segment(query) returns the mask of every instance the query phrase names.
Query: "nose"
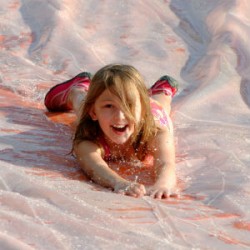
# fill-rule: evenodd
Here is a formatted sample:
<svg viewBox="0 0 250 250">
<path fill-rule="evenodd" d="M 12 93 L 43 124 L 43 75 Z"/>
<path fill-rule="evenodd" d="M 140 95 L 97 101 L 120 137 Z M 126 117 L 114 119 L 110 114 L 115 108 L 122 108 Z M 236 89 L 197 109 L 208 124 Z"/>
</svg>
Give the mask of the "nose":
<svg viewBox="0 0 250 250">
<path fill-rule="evenodd" d="M 116 109 L 116 111 L 114 113 L 116 119 L 120 120 L 124 120 L 126 118 L 124 112 L 120 109 Z"/>
</svg>

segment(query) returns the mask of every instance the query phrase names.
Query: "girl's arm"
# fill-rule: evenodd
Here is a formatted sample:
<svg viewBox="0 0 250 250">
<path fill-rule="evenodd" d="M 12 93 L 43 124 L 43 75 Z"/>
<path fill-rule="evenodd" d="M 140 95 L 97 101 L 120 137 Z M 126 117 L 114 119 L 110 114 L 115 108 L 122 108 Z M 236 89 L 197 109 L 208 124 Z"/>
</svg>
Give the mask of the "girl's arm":
<svg viewBox="0 0 250 250">
<path fill-rule="evenodd" d="M 167 127 L 160 129 L 154 141 L 153 145 L 154 165 L 156 170 L 156 174 L 157 178 L 155 183 L 149 190 L 149 194 L 155 198 L 166 198 L 172 195 L 177 195 L 176 181 L 177 182 L 176 178 L 175 165 L 175 150 L 174 139 L 173 135 Z"/>
<path fill-rule="evenodd" d="M 143 196 L 146 193 L 145 188 L 143 185 L 137 183 L 133 183 L 126 180 L 117 174 L 116 172 L 109 168 L 108 164 L 104 161 L 101 155 L 101 149 L 94 143 L 90 141 L 83 141 L 77 145 L 74 150 L 79 163 L 84 172 L 95 182 L 100 185 L 105 187 L 112 188 L 116 192 L 121 193 L 132 196 L 137 197 Z"/>
</svg>

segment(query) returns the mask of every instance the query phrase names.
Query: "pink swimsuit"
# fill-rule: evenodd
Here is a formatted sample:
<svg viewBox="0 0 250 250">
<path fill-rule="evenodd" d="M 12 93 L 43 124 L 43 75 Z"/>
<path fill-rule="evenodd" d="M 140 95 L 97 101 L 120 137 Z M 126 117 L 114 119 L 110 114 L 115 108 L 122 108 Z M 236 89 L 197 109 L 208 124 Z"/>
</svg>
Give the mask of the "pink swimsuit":
<svg viewBox="0 0 250 250">
<path fill-rule="evenodd" d="M 162 106 L 156 101 L 150 98 L 151 111 L 154 117 L 154 120 L 159 122 L 160 125 L 165 126 L 169 126 L 168 116 Z"/>
<path fill-rule="evenodd" d="M 150 99 L 151 111 L 154 117 L 154 119 L 155 121 L 160 123 L 160 125 L 170 127 L 170 123 L 168 119 L 168 116 L 162 106 L 156 101 L 151 98 Z M 104 160 L 110 160 L 111 156 L 110 148 L 104 138 L 105 137 L 102 137 L 99 139 L 99 143 L 102 147 L 104 151 Z"/>
</svg>

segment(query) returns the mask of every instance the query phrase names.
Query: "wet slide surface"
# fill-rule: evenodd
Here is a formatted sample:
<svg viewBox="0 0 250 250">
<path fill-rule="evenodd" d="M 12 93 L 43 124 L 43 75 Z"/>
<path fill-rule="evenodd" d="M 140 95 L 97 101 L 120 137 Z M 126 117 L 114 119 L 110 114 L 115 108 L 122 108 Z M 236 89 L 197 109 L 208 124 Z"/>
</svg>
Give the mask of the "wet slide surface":
<svg viewBox="0 0 250 250">
<path fill-rule="evenodd" d="M 48 0 L 0 0 L 0 205 L 0 249 L 178 249 L 250 249 L 250 239 L 250 84 L 249 15 L 250 7 L 247 0 L 236 1 L 220 0 L 193 0 L 186 3 L 180 0 L 164 1 L 140 1 Z M 93 72 L 104 65 L 113 62 L 131 63 L 144 75 L 147 86 L 166 73 L 176 78 L 180 83 L 180 90 L 173 102 L 172 115 L 175 127 L 177 174 L 183 189 L 180 199 L 155 200 L 146 196 L 141 199 L 118 195 L 89 181 L 70 154 L 75 117 L 73 113 L 48 113 L 43 106 L 43 98 L 48 88 L 85 70 Z M 150 183 L 153 177 L 150 168 L 133 169 L 122 165 L 116 168 L 124 177 Z"/>
</svg>

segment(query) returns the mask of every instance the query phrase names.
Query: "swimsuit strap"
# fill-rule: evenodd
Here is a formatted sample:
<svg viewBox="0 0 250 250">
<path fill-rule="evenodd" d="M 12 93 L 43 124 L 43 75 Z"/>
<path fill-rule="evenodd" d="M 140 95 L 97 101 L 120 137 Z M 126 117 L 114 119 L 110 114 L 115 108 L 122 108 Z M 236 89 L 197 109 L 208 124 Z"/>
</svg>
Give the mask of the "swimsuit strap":
<svg viewBox="0 0 250 250">
<path fill-rule="evenodd" d="M 102 147 L 104 151 L 104 157 L 102 157 L 106 160 L 109 160 L 111 158 L 111 154 L 110 149 L 104 137 L 102 136 L 101 136 L 98 141 L 99 143 Z"/>
</svg>

